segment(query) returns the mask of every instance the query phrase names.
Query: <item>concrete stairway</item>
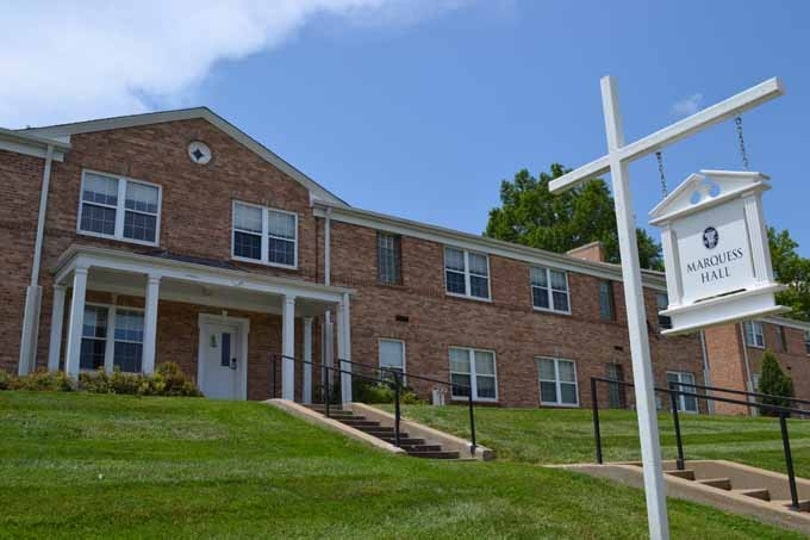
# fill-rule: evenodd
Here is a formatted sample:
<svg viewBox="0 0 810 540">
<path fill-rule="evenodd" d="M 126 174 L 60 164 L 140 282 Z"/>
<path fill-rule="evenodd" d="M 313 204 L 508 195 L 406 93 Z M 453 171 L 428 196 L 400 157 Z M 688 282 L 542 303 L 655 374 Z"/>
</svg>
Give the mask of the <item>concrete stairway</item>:
<svg viewBox="0 0 810 540">
<path fill-rule="evenodd" d="M 396 444 L 395 431 L 393 425 L 384 425 L 379 421 L 371 420 L 364 416 L 355 414 L 351 411 L 343 410 L 338 406 L 330 407 L 330 418 L 350 427 L 356 429 L 392 444 Z M 407 432 L 400 431 L 400 446 L 408 455 L 420 458 L 454 460 L 460 459 L 460 453 L 456 451 L 447 451 L 439 444 L 432 443 L 422 438 L 410 437 Z M 321 405 L 311 405 L 307 407 L 314 411 L 325 415 L 325 407 Z"/>
</svg>

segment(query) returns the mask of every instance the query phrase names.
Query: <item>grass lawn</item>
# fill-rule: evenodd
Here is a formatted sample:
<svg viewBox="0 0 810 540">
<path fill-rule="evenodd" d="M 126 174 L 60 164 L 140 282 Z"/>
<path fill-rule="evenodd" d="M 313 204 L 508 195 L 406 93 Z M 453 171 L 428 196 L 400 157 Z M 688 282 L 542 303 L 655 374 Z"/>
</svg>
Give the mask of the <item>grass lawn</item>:
<svg viewBox="0 0 810 540">
<path fill-rule="evenodd" d="M 591 411 L 583 409 L 506 409 L 479 407 L 475 411 L 478 442 L 495 450 L 500 460 L 534 463 L 571 463 L 596 461 Z M 680 418 L 684 450 L 686 459 L 727 459 L 785 473 L 784 455 L 778 419 L 773 418 L 756 418 L 681 414 Z M 635 460 L 640 458 L 636 415 L 633 411 L 603 410 L 600 415 L 604 460 L 609 461 Z M 468 411 L 466 407 L 433 407 L 425 405 L 403 406 L 403 416 L 467 438 L 469 434 Z M 789 431 L 796 475 L 810 479 L 810 420 L 789 420 Z M 676 452 L 673 423 L 671 414 L 661 414 L 658 421 L 664 457 L 675 458 Z"/>
<path fill-rule="evenodd" d="M 172 537 L 467 538 L 507 537 L 524 538 L 645 538 L 646 517 L 642 492 L 588 477 L 514 461 L 483 463 L 431 462 L 387 454 L 304 423 L 264 404 L 245 402 L 231 403 L 189 398 L 144 398 L 106 395 L 0 392 L 0 537 Z M 792 533 L 691 503 L 670 500 L 673 538 L 793 538 Z M 481 432 L 489 444 L 498 435 L 493 422 L 501 411 L 481 412 Z M 536 442 L 546 447 L 553 431 L 536 430 Z M 526 416 L 525 424 L 534 426 L 543 416 Z M 408 409 L 412 415 L 437 411 Z M 530 459 L 526 437 L 523 457 Z M 540 450 L 537 458 L 557 451 Z M 444 409 L 442 413 L 452 416 L 456 409 Z M 581 442 L 588 442 L 585 427 Z M 549 416 L 558 428 L 561 421 Z"/>
</svg>

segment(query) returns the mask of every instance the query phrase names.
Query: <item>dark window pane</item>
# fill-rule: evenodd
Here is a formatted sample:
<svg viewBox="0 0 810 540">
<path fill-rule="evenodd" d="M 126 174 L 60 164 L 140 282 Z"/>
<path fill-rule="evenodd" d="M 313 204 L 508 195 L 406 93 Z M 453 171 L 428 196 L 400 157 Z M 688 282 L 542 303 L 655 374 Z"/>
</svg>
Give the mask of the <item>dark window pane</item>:
<svg viewBox="0 0 810 540">
<path fill-rule="evenodd" d="M 397 284 L 401 283 L 401 237 L 392 234 L 377 232 L 377 245 L 378 281 L 382 283 L 393 284 Z"/>
<path fill-rule="evenodd" d="M 471 291 L 471 295 L 475 297 L 482 298 L 489 298 L 488 283 L 488 278 L 484 278 L 475 276 L 471 276 L 470 279 Z"/>
<path fill-rule="evenodd" d="M 556 291 L 552 292 L 554 304 L 554 311 L 560 311 L 567 312 L 569 309 L 568 298 L 568 294 L 565 292 L 559 292 Z"/>
<path fill-rule="evenodd" d="M 114 366 L 125 372 L 132 372 L 136 373 L 141 371 L 142 349 L 142 343 L 118 342 L 116 340 L 114 348 Z"/>
<path fill-rule="evenodd" d="M 111 208 L 107 208 L 84 203 L 82 210 L 80 229 L 83 231 L 92 232 L 109 235 L 114 235 L 115 231 L 115 220 L 116 210 Z"/>
<path fill-rule="evenodd" d="M 234 255 L 236 256 L 258 260 L 261 260 L 261 237 L 257 235 L 234 231 Z"/>
<path fill-rule="evenodd" d="M 221 367 L 230 367 L 231 351 L 231 334 L 228 332 L 223 332 L 221 340 Z"/>
<path fill-rule="evenodd" d="M 547 403 L 557 403 L 556 383 L 552 382 L 540 382 L 541 392 L 541 401 Z"/>
<path fill-rule="evenodd" d="M 276 264 L 281 264 L 291 266 L 295 266 L 295 243 L 292 241 L 279 239 L 270 237 L 268 240 L 268 262 Z"/>
<path fill-rule="evenodd" d="M 600 313 L 600 319 L 610 321 L 615 320 L 615 315 L 613 291 L 613 286 L 611 281 L 601 281 L 599 291 Z"/>
<path fill-rule="evenodd" d="M 451 374 L 452 392 L 452 396 L 463 397 L 468 397 L 470 394 L 470 382 L 471 380 L 469 375 Z"/>
<path fill-rule="evenodd" d="M 96 339 L 84 338 L 81 343 L 80 362 L 80 368 L 86 370 L 93 370 L 104 367 L 105 355 L 106 341 L 102 339 Z"/>
<path fill-rule="evenodd" d="M 533 305 L 534 307 L 543 309 L 547 309 L 551 306 L 549 304 L 548 289 L 537 287 L 532 287 Z"/>
<path fill-rule="evenodd" d="M 154 242 L 156 238 L 156 231 L 157 217 L 152 215 L 148 215 L 127 211 L 124 217 L 124 237 L 131 239 L 149 242 Z"/>
<path fill-rule="evenodd" d="M 561 402 L 562 404 L 571 405 L 575 405 L 577 402 L 577 389 L 575 384 L 563 383 L 560 384 Z"/>
<path fill-rule="evenodd" d="M 484 376 L 478 376 L 476 380 L 477 384 L 477 398 L 485 398 L 494 399 L 496 396 L 496 386 L 494 377 Z"/>
<path fill-rule="evenodd" d="M 452 271 L 446 271 L 447 292 L 459 294 L 466 294 L 465 276 L 463 274 Z"/>
</svg>

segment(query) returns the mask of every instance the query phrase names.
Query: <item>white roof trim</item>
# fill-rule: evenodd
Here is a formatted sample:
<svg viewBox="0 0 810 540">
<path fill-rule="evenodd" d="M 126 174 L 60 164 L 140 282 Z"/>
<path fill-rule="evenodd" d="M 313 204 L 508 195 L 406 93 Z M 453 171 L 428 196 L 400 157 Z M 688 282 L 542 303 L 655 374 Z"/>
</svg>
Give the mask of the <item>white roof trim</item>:
<svg viewBox="0 0 810 540">
<path fill-rule="evenodd" d="M 263 145 L 229 122 L 206 107 L 192 108 L 116 117 L 14 131 L 13 133 L 37 137 L 51 137 L 118 129 L 191 119 L 204 119 L 227 134 L 271 164 L 306 187 L 315 199 L 322 200 L 338 206 L 348 206 L 348 204 Z"/>
<path fill-rule="evenodd" d="M 810 331 L 810 322 L 787 318 L 785 317 L 777 317 L 773 316 L 771 317 L 764 318 L 760 321 L 780 326 L 787 327 L 806 331 Z"/>
<path fill-rule="evenodd" d="M 62 161 L 64 157 L 64 152 L 70 148 L 70 144 L 64 141 L 52 139 L 22 132 L 0 128 L 0 150 L 5 150 L 11 152 L 43 158 L 47 156 L 47 149 L 50 145 L 54 147 L 54 152 L 53 156 L 56 161 Z"/>
<path fill-rule="evenodd" d="M 620 265 L 608 263 L 592 262 L 570 256 L 467 233 L 446 228 L 350 207 L 337 207 L 322 203 L 317 203 L 314 211 L 316 216 L 325 217 L 327 211 L 331 209 L 330 218 L 335 221 L 361 226 L 434 242 L 535 264 L 617 281 L 622 281 L 622 273 Z M 643 284 L 649 288 L 664 291 L 666 287 L 664 274 L 660 272 L 643 270 Z"/>
<path fill-rule="evenodd" d="M 268 275 L 255 272 L 210 266 L 202 264 L 125 251 L 87 246 L 73 245 L 60 256 L 53 270 L 55 277 L 55 283 L 62 283 L 76 267 L 95 267 L 139 274 L 152 274 L 162 277 L 216 286 L 231 287 L 252 291 L 280 295 L 291 295 L 306 299 L 328 302 L 340 302 L 346 293 L 351 294 L 355 291 L 347 288 L 330 286 L 303 280 Z"/>
</svg>

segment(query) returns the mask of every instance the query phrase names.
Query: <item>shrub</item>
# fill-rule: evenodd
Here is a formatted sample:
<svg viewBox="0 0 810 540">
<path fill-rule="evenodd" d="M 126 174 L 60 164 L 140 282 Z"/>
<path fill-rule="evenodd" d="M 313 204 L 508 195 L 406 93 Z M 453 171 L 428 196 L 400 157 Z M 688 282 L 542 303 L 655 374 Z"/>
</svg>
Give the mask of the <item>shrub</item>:
<svg viewBox="0 0 810 540">
<path fill-rule="evenodd" d="M 361 380 L 355 380 L 353 384 L 353 401 L 370 404 L 387 404 L 394 403 L 395 399 L 395 394 L 394 389 L 390 384 L 380 381 Z M 400 401 L 404 404 L 418 404 L 422 402 L 414 391 L 406 386 L 402 386 L 400 393 Z"/>
<path fill-rule="evenodd" d="M 5 390 L 9 390 L 11 387 L 13 381 L 13 377 L 14 376 L 3 370 L 0 370 L 0 391 Z"/>
<path fill-rule="evenodd" d="M 793 397 L 794 391 L 792 378 L 784 373 L 780 366 L 778 361 L 771 351 L 765 351 L 763 357 L 758 392 L 762 394 L 767 394 L 773 396 L 768 398 L 764 397 L 759 399 L 760 404 L 777 406 L 782 407 L 791 407 L 791 402 L 785 398 Z M 776 416 L 779 414 L 767 407 L 760 407 L 760 413 L 764 415 L 772 416 Z"/>
<path fill-rule="evenodd" d="M 72 391 L 76 389 L 76 382 L 64 373 L 60 371 L 50 372 L 44 369 L 39 369 L 29 374 L 21 376 L 12 376 L 10 380 L 9 389 L 16 390 L 49 391 Z"/>
<path fill-rule="evenodd" d="M 154 374 L 150 376 L 141 374 L 125 373 L 117 369 L 110 376 L 102 370 L 94 373 L 83 373 L 80 377 L 80 388 L 85 391 L 93 393 L 105 393 L 150 396 L 178 396 L 199 397 L 203 395 L 189 377 L 173 362 L 166 362 L 158 365 Z"/>
</svg>

